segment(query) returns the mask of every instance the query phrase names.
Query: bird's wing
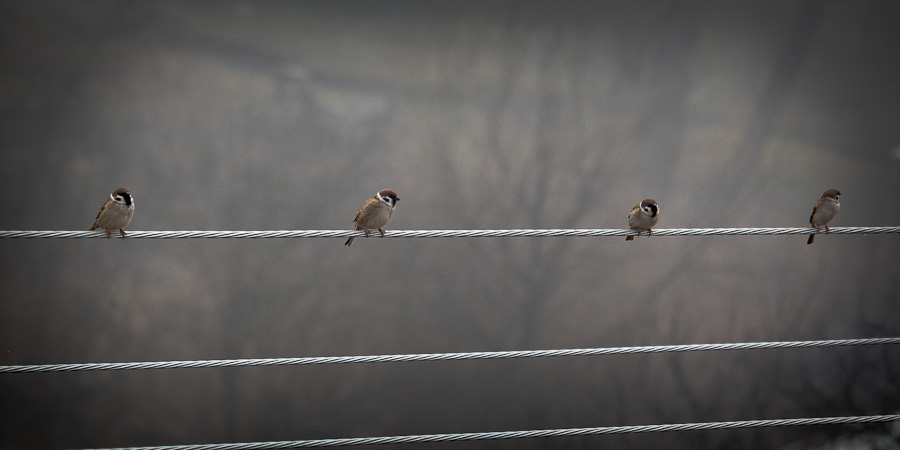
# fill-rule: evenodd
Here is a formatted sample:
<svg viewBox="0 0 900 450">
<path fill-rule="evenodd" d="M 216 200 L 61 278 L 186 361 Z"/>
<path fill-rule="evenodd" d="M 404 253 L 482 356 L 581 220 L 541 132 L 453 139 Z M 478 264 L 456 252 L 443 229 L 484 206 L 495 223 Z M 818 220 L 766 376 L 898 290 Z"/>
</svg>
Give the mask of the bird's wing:
<svg viewBox="0 0 900 450">
<path fill-rule="evenodd" d="M 92 226 L 89 230 L 94 230 L 94 229 L 98 228 L 99 219 L 102 214 L 108 205 L 109 204 L 109 200 L 107 200 L 101 207 L 98 212 L 93 225 Z"/>
<path fill-rule="evenodd" d="M 360 207 L 355 216 L 353 222 L 356 223 L 365 210 L 371 209 L 373 205 L 377 207 L 378 203 L 376 196 L 372 196 Z"/>
</svg>

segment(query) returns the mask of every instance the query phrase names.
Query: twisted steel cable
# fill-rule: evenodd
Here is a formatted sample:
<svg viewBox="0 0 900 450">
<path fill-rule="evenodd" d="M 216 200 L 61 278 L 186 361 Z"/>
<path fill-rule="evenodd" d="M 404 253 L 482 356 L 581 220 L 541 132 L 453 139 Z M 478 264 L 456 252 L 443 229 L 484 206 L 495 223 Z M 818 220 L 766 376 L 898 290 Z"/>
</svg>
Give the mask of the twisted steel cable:
<svg viewBox="0 0 900 450">
<path fill-rule="evenodd" d="M 499 229 L 497 230 L 388 230 L 384 237 L 391 238 L 487 237 L 587 237 L 636 235 L 636 231 L 628 229 Z M 195 230 L 167 230 L 165 231 L 128 231 L 126 239 L 245 238 L 255 239 L 264 238 L 333 238 L 364 237 L 364 231 L 346 230 L 269 230 L 251 231 Z M 654 230 L 651 236 L 766 235 L 788 235 L 817 233 L 814 229 L 807 227 L 795 227 L 793 228 L 675 228 Z M 106 238 L 105 232 L 99 231 L 6 230 L 0 232 L 0 239 L 67 239 Z M 832 227 L 829 234 L 877 234 L 900 233 L 900 227 Z"/>
<path fill-rule="evenodd" d="M 512 431 L 494 432 L 441 434 L 328 439 L 216 444 L 204 444 L 121 448 L 115 450 L 250 450 L 346 446 L 365 445 L 462 441 L 477 440 L 531 438 L 654 432 L 725 429 L 812 425 L 826 425 L 891 422 L 900 420 L 900 415 L 874 415 L 870 416 L 855 416 L 734 421 L 718 422 L 623 426 Z"/>
<path fill-rule="evenodd" d="M 426 361 L 529 358 L 540 357 L 583 356 L 621 354 L 638 354 L 672 352 L 710 351 L 764 349 L 825 347 L 894 344 L 900 344 L 900 337 L 884 338 L 741 343 L 700 344 L 571 349 L 547 350 L 475 352 L 349 356 L 249 359 L 168 361 L 154 362 L 92 363 L 0 366 L 0 373 L 64 372 L 71 371 L 127 370 L 189 368 L 303 365 Z"/>
</svg>

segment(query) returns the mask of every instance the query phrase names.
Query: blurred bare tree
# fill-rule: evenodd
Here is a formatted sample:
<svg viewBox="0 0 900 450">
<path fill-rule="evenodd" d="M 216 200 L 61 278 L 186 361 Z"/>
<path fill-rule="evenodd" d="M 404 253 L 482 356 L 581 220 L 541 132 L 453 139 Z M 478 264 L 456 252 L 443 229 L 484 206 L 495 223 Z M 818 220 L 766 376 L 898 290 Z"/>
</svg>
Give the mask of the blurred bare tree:
<svg viewBox="0 0 900 450">
<path fill-rule="evenodd" d="M 794 2 L 519 2 L 407 3 L 178 2 L 0 3 L 1 171 L 2 229 L 85 229 L 110 188 L 128 184 L 138 201 L 133 229 L 350 229 L 354 210 L 377 189 L 391 187 L 403 198 L 389 228 L 624 228 L 630 206 L 651 195 L 661 202 L 661 227 L 803 226 L 816 195 L 832 185 L 845 192 L 840 225 L 896 225 L 900 212 L 883 206 L 884 192 L 900 192 L 900 167 L 887 151 L 899 142 L 900 92 L 895 74 L 899 8 L 890 3 Z M 0 350 L 5 364 L 334 355 L 586 347 L 886 336 L 898 334 L 898 241 L 892 236 L 832 236 L 810 247 L 792 237 L 588 239 L 363 239 L 349 250 L 336 240 L 0 241 Z M 897 349 L 873 347 L 520 360 L 109 373 L 0 376 L 1 448 L 86 447 L 250 441 L 884 413 L 897 411 Z M 885 434 L 883 426 L 742 430 L 490 443 L 491 447 L 766 448 L 810 444 L 869 431 Z"/>
</svg>

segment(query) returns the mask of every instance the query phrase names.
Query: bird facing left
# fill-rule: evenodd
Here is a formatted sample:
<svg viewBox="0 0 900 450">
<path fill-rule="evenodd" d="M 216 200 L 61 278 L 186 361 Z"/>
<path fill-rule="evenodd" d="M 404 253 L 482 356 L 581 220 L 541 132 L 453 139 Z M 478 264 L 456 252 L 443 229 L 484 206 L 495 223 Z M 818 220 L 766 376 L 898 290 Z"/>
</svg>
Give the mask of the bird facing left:
<svg viewBox="0 0 900 450">
<path fill-rule="evenodd" d="M 126 236 L 124 229 L 130 222 L 133 217 L 135 207 L 134 198 L 126 187 L 120 187 L 112 192 L 100 209 L 90 230 L 94 230 L 100 228 L 104 229 L 108 238 L 111 236 L 111 230 L 118 229 L 122 237 Z"/>
</svg>

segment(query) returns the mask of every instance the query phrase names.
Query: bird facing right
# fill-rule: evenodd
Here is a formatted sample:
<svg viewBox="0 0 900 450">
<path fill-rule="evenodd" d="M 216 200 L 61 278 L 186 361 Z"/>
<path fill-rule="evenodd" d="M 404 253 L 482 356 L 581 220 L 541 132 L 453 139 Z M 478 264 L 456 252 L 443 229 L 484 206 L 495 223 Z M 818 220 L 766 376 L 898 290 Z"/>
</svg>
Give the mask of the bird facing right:
<svg viewBox="0 0 900 450">
<path fill-rule="evenodd" d="M 383 228 L 388 222 L 392 216 L 396 207 L 396 202 L 400 200 L 396 192 L 390 189 L 383 189 L 370 198 L 359 208 L 354 219 L 355 226 L 355 230 L 363 230 L 367 238 L 371 229 L 377 229 L 383 238 L 385 232 Z M 345 243 L 349 247 L 352 243 L 354 238 L 352 235 Z"/>
<path fill-rule="evenodd" d="M 642 230 L 647 230 L 649 237 L 652 233 L 652 228 L 658 223 L 659 217 L 659 207 L 656 201 L 652 198 L 648 198 L 633 207 L 628 216 L 628 224 L 631 229 L 637 229 L 639 237 Z M 625 241 L 630 241 L 634 239 L 634 235 L 627 235 Z"/>
<path fill-rule="evenodd" d="M 824 225 L 827 234 L 830 230 L 828 224 L 836 215 L 840 208 L 840 202 L 839 200 L 841 193 L 838 189 L 827 189 L 816 202 L 812 211 L 809 221 L 810 225 L 815 228 L 818 233 Z M 810 234 L 807 243 L 809 245 L 813 243 L 815 238 L 815 234 Z"/>
<path fill-rule="evenodd" d="M 122 237 L 126 236 L 124 229 L 130 222 L 133 217 L 135 207 L 133 198 L 127 188 L 120 187 L 112 192 L 100 209 L 93 225 L 89 230 L 94 230 L 100 228 L 104 229 L 108 238 L 111 236 L 111 230 L 118 229 Z"/>
</svg>

